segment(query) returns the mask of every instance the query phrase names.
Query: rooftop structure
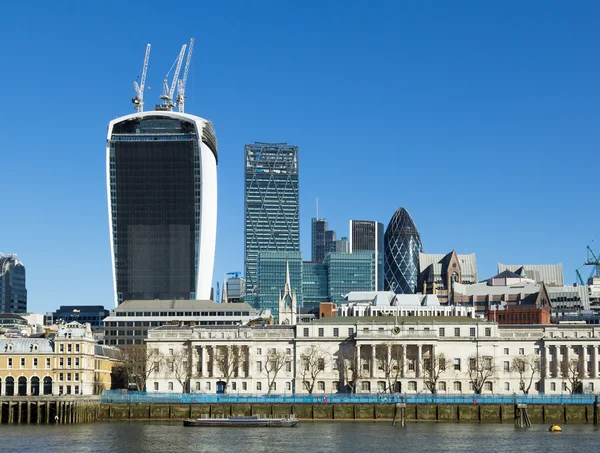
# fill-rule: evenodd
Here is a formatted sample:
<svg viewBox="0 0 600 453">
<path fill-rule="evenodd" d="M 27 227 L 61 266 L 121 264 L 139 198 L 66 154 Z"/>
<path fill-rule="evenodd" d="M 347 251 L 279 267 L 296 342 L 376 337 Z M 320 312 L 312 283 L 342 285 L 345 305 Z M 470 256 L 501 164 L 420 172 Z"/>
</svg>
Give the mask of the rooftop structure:
<svg viewBox="0 0 600 453">
<path fill-rule="evenodd" d="M 532 280 L 537 283 L 544 282 L 546 286 L 555 286 L 562 287 L 564 284 L 562 263 L 547 265 L 524 265 L 520 264 L 512 265 L 506 265 L 498 262 L 498 273 L 501 273 L 506 270 Z"/>
</svg>

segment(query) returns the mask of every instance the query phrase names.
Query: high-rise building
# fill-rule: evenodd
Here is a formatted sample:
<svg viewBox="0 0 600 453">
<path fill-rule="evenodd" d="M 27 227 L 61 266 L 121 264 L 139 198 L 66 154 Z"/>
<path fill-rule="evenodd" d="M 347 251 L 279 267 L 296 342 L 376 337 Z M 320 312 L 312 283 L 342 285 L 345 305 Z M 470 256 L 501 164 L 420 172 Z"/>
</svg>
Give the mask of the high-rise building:
<svg viewBox="0 0 600 453">
<path fill-rule="evenodd" d="M 278 252 L 300 252 L 299 201 L 298 164 L 298 147 L 282 143 L 254 143 L 245 145 L 245 269 L 247 290 L 246 301 L 250 303 L 256 303 L 251 299 L 262 292 L 257 280 L 257 260 L 259 252 L 269 251 Z M 301 295 L 298 295 L 298 304 L 301 300 Z"/>
<path fill-rule="evenodd" d="M 385 290 L 403 294 L 410 294 L 415 293 L 418 281 L 419 265 L 419 254 L 423 249 L 419 233 L 412 218 L 406 209 L 401 207 L 394 214 L 385 232 Z"/>
<path fill-rule="evenodd" d="M 326 252 L 326 234 L 328 227 L 327 219 L 311 218 L 311 247 L 312 251 L 311 256 L 311 262 L 323 262 Z"/>
<path fill-rule="evenodd" d="M 278 315 L 278 307 L 281 294 L 286 285 L 286 278 L 289 271 L 291 289 L 295 292 L 297 307 L 300 310 L 303 306 L 303 273 L 302 256 L 301 252 L 284 252 L 262 251 L 258 253 L 257 262 L 257 282 L 258 292 L 253 299 L 254 307 L 258 309 L 269 309 L 275 317 Z"/>
<path fill-rule="evenodd" d="M 210 299 L 215 250 L 217 211 L 217 142 L 211 123 L 199 117 L 183 113 L 167 111 L 148 111 L 128 115 L 111 121 L 108 128 L 107 145 L 107 176 L 108 206 L 115 300 L 117 305 L 125 300 L 184 299 Z"/>
<path fill-rule="evenodd" d="M 337 251 L 336 250 L 336 232 L 332 230 L 329 230 L 325 232 L 325 255 L 328 253 Z"/>
<path fill-rule="evenodd" d="M 361 251 L 352 253 L 340 253 L 334 252 L 328 254 L 325 260 L 328 271 L 328 293 L 330 301 L 337 304 L 343 300 L 345 295 L 352 291 L 376 291 L 375 267 L 375 251 Z"/>
<path fill-rule="evenodd" d="M 318 309 L 320 303 L 329 301 L 328 288 L 328 267 L 325 263 L 303 262 L 303 280 L 302 284 L 303 290 L 303 305 L 305 309 Z"/>
<path fill-rule="evenodd" d="M 25 267 L 20 261 L 16 259 L 14 254 L 5 255 L 0 253 L 0 313 L 25 313 L 27 310 L 27 301 L 26 278 Z"/>
<path fill-rule="evenodd" d="M 339 240 L 335 240 L 335 250 L 336 252 L 349 253 L 349 242 L 348 237 L 343 237 Z"/>
<path fill-rule="evenodd" d="M 377 221 L 361 220 L 350 220 L 350 225 L 349 252 L 352 253 L 359 251 L 375 251 L 375 266 L 376 290 L 380 291 L 384 289 L 384 277 L 385 273 L 384 256 L 384 231 L 383 224 Z"/>
<path fill-rule="evenodd" d="M 225 303 L 237 303 L 241 302 L 244 297 L 246 293 L 246 283 L 244 278 L 240 277 L 240 273 L 234 272 L 231 276 L 227 278 L 224 284 L 224 288 L 222 301 Z"/>
</svg>

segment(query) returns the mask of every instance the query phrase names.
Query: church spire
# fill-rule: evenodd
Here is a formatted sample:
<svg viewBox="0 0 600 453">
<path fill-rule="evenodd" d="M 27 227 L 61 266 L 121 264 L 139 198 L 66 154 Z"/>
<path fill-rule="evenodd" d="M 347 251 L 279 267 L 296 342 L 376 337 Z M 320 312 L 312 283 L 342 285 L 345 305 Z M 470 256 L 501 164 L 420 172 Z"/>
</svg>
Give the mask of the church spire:
<svg viewBox="0 0 600 453">
<path fill-rule="evenodd" d="M 286 280 L 284 290 L 284 297 L 287 295 L 291 295 L 291 284 L 289 268 L 289 262 L 287 257 L 286 259 Z"/>
</svg>

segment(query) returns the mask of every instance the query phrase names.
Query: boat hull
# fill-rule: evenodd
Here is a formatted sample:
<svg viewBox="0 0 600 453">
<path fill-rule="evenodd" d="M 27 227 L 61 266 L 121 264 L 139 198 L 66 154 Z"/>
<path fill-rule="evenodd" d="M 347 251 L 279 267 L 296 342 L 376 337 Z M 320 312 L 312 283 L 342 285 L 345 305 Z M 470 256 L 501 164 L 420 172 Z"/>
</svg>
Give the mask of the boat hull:
<svg viewBox="0 0 600 453">
<path fill-rule="evenodd" d="M 295 419 L 267 419 L 249 418 L 247 419 L 240 418 L 236 419 L 187 419 L 183 421 L 183 426 L 194 427 L 263 427 L 278 428 L 293 427 L 299 425 L 299 420 Z"/>
</svg>

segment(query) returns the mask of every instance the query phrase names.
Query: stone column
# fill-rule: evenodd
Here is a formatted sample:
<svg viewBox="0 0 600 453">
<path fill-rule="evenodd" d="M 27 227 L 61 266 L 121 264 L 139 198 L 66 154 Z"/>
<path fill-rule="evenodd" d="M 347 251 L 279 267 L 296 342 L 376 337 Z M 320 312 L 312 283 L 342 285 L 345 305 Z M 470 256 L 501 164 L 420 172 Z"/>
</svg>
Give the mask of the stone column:
<svg viewBox="0 0 600 453">
<path fill-rule="evenodd" d="M 594 378 L 598 378 L 598 348 L 596 345 L 592 346 L 592 355 L 591 359 L 593 360 L 592 367 L 592 377 Z"/>
<path fill-rule="evenodd" d="M 543 378 L 545 379 L 549 379 L 550 377 L 550 347 L 548 346 L 543 346 L 543 355 L 544 365 Z"/>
<path fill-rule="evenodd" d="M 356 370 L 356 374 L 360 376 L 362 373 L 362 366 L 361 351 L 361 347 L 360 345 L 356 345 L 357 351 L 356 350 L 357 362 L 358 370 Z"/>
<path fill-rule="evenodd" d="M 392 362 L 391 355 L 391 345 L 389 344 L 387 344 L 386 349 L 386 353 L 387 367 L 391 369 L 387 371 L 391 373 Z"/>
<path fill-rule="evenodd" d="M 583 379 L 587 378 L 587 363 L 588 359 L 587 354 L 587 346 L 582 344 L 581 348 L 580 365 L 580 369 L 582 373 L 582 377 Z"/>
<path fill-rule="evenodd" d="M 204 361 L 205 351 L 205 347 L 203 346 L 198 346 L 196 350 L 197 350 L 198 356 L 198 361 L 196 366 L 200 365 L 199 366 L 199 372 L 198 374 L 200 378 L 204 377 L 205 371 Z"/>
<path fill-rule="evenodd" d="M 570 355 L 570 350 L 571 346 L 570 345 L 566 345 L 565 348 L 565 353 L 563 359 L 561 363 L 561 369 L 559 369 L 559 374 L 562 374 L 562 367 L 565 367 L 565 369 L 568 369 L 569 365 Z"/>
<path fill-rule="evenodd" d="M 422 358 L 422 345 L 418 343 L 417 348 L 417 362 L 415 367 L 416 377 L 420 377 L 421 376 Z"/>
<path fill-rule="evenodd" d="M 370 374 L 371 378 L 375 377 L 376 363 L 376 347 L 375 345 L 371 345 L 371 349 Z"/>
<path fill-rule="evenodd" d="M 401 368 L 401 376 L 403 379 L 406 375 L 407 352 L 407 346 L 405 345 L 401 345 L 401 353 L 402 361 Z"/>
</svg>

